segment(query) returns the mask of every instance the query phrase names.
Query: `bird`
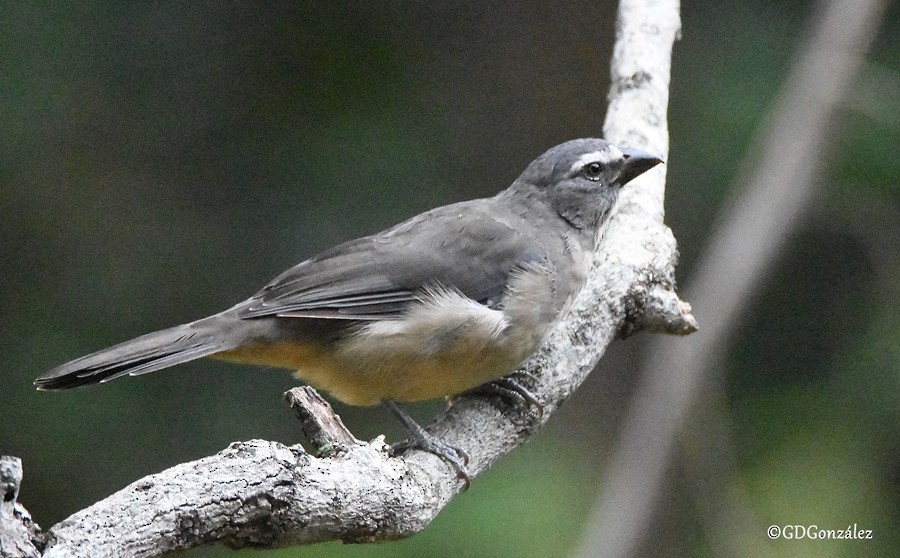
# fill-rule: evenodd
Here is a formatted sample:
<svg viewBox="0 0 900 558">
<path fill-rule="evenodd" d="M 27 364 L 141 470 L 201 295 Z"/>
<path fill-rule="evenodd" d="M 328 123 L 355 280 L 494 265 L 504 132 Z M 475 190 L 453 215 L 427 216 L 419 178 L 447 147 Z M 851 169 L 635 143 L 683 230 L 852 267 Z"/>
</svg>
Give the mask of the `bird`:
<svg viewBox="0 0 900 558">
<path fill-rule="evenodd" d="M 381 232 L 339 244 L 283 272 L 248 299 L 212 316 L 135 338 L 57 366 L 34 380 L 38 390 L 63 390 L 145 374 L 204 357 L 294 370 L 299 379 L 347 404 L 361 406 L 383 403 L 410 429 L 410 446 L 437 453 L 463 472 L 459 454 L 431 437 L 395 404 L 451 396 L 495 382 L 504 390 L 530 395 L 520 384 L 503 380 L 539 348 L 586 283 L 593 257 L 622 187 L 663 160 L 642 150 L 617 146 L 600 138 L 583 138 L 556 145 L 533 160 L 508 188 L 491 197 L 460 202 L 426 211 Z"/>
</svg>

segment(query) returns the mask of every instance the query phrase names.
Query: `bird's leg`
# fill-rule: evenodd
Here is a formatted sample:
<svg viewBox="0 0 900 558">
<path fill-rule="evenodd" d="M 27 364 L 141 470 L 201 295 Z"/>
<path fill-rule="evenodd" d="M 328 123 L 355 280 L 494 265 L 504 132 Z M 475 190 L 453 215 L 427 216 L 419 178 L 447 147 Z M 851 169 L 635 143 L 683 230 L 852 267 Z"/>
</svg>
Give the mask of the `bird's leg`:
<svg viewBox="0 0 900 558">
<path fill-rule="evenodd" d="M 394 454 L 400 454 L 409 449 L 417 449 L 434 454 L 452 466 L 468 488 L 471 480 L 466 467 L 470 457 L 462 450 L 446 443 L 429 433 L 393 401 L 389 399 L 381 401 L 404 426 L 408 430 L 409 438 L 391 445 L 391 449 Z"/>
<path fill-rule="evenodd" d="M 534 376 L 523 372 L 508 376 L 483 384 L 465 392 L 466 395 L 477 395 L 496 396 L 515 407 L 527 406 L 529 409 L 533 408 L 538 417 L 542 417 L 544 407 L 542 402 L 524 386 L 520 382 L 516 377 L 516 375 L 524 376 L 534 381 Z"/>
</svg>

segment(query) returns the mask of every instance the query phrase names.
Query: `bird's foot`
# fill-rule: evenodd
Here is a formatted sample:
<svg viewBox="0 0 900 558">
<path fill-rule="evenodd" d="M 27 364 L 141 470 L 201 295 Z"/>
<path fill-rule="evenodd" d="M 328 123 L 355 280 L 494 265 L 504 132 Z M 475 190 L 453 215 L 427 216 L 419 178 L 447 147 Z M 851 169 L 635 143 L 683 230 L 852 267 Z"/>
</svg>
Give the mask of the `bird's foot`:
<svg viewBox="0 0 900 558">
<path fill-rule="evenodd" d="M 465 490 L 469 487 L 471 479 L 467 469 L 469 458 L 468 454 L 464 451 L 448 444 L 428 432 L 391 400 L 384 400 L 383 404 L 397 417 L 407 430 L 410 438 L 390 445 L 392 454 L 399 455 L 410 449 L 417 449 L 431 453 L 440 458 L 454 468 L 459 478 L 465 482 Z"/>
<path fill-rule="evenodd" d="M 537 418 L 543 417 L 544 405 L 534 394 L 519 381 L 516 376 L 523 377 L 536 382 L 535 376 L 521 372 L 514 375 L 507 376 L 481 385 L 465 392 L 464 395 L 481 395 L 498 397 L 515 408 L 526 407 L 531 413 L 532 409 Z"/>
</svg>

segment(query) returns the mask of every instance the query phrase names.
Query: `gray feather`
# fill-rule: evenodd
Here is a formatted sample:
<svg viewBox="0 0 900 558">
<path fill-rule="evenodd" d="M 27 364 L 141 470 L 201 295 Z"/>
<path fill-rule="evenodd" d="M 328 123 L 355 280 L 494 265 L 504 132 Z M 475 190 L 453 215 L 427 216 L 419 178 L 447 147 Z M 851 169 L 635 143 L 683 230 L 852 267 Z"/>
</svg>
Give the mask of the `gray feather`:
<svg viewBox="0 0 900 558">
<path fill-rule="evenodd" d="M 41 390 L 67 389 L 111 380 L 126 375 L 144 374 L 207 356 L 230 348 L 226 342 L 226 329 L 221 327 L 220 319 L 216 316 L 191 324 L 182 325 L 145 335 L 71 361 L 51 370 L 37 379 L 34 384 Z"/>
<path fill-rule="evenodd" d="M 510 226 L 513 220 L 517 226 L 521 218 L 498 210 L 495 198 L 460 203 L 435 209 L 415 217 L 381 233 L 342 244 L 294 267 L 278 277 L 239 308 L 238 315 L 244 319 L 266 316 L 366 319 L 387 319 L 400 315 L 424 288 L 452 287 L 473 300 L 484 301 L 502 294 L 512 271 L 536 256 L 541 243 L 522 232 L 531 228 Z"/>
</svg>

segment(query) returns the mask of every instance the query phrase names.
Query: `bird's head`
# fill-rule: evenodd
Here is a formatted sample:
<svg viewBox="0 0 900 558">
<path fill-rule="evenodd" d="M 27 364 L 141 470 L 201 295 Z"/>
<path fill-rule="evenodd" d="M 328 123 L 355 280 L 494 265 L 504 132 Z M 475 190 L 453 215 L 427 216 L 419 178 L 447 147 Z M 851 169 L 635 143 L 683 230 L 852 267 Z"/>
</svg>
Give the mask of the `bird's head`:
<svg viewBox="0 0 900 558">
<path fill-rule="evenodd" d="M 546 199 L 559 214 L 577 228 L 596 228 L 603 224 L 614 204 L 622 186 L 663 161 L 659 157 L 636 149 L 620 148 L 602 139 L 590 138 L 572 140 L 551 148 L 532 162 L 514 183 L 513 188 L 542 192 Z"/>
</svg>

